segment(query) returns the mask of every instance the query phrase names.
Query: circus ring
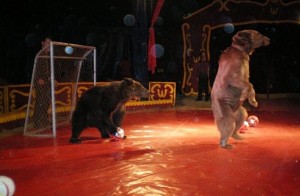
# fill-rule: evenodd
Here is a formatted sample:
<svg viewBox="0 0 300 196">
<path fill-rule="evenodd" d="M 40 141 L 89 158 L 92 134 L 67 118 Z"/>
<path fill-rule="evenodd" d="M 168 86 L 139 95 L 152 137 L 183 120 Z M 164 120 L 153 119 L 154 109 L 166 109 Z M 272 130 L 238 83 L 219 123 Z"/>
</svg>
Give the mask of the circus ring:
<svg viewBox="0 0 300 196">
<path fill-rule="evenodd" d="M 267 99 L 265 95 L 258 95 L 259 108 L 249 108 L 249 113 L 257 116 L 260 120 L 257 127 L 251 127 L 242 135 L 244 139 L 240 141 L 229 139 L 234 148 L 228 151 L 218 146 L 219 134 L 214 124 L 213 116 L 208 103 L 202 102 L 197 102 L 189 97 L 178 98 L 174 107 L 170 107 L 151 109 L 147 105 L 142 106 L 147 108 L 128 112 L 124 120 L 123 128 L 127 136 L 126 140 L 112 142 L 107 139 L 101 139 L 97 130 L 93 128 L 86 129 L 81 136 L 82 144 L 69 144 L 70 126 L 60 127 L 56 138 L 46 138 L 28 137 L 20 133 L 11 134 L 0 138 L 0 174 L 10 177 L 14 181 L 16 188 L 15 196 L 22 195 L 146 195 L 300 195 L 300 142 L 300 97 L 296 95 L 292 97 L 286 96 Z"/>
<path fill-rule="evenodd" d="M 79 145 L 69 144 L 70 126 L 60 128 L 56 138 L 41 138 L 25 137 L 19 133 L 0 138 L 0 174 L 8 176 L 14 180 L 16 187 L 16 195 L 155 195 L 300 195 L 300 142 L 300 126 L 299 122 L 300 112 L 300 95 L 258 95 L 259 109 L 248 108 L 250 113 L 259 117 L 260 121 L 259 125 L 248 129 L 243 136 L 245 140 L 239 141 L 230 140 L 234 147 L 231 151 L 219 148 L 218 144 L 219 136 L 213 121 L 213 117 L 208 103 L 197 102 L 193 99 L 188 97 L 166 101 L 148 100 L 149 104 L 137 103 L 129 103 L 128 108 L 129 112 L 126 116 L 123 127 L 128 139 L 117 142 L 112 142 L 100 138 L 97 130 L 90 128 L 84 131 L 82 135 L 83 142 Z M 0 99 L 0 106 L 2 126 L 6 123 L 20 121 L 24 119 L 21 114 L 27 101 L 18 97 L 26 96 L 29 86 L 22 86 L 23 90 L 14 91 L 6 87 L 1 88 Z M 159 91 L 158 97 L 164 94 L 163 87 L 156 87 Z M 191 92 L 187 86 L 186 96 Z M 167 106 L 162 109 L 160 106 Z"/>
<path fill-rule="evenodd" d="M 251 127 L 242 135 L 244 139 L 240 141 L 230 140 L 233 145 L 233 150 L 226 150 L 218 147 L 219 134 L 215 126 L 209 102 L 197 102 L 189 96 L 175 98 L 173 83 L 154 83 L 149 86 L 152 93 L 152 100 L 129 103 L 123 126 L 128 139 L 116 142 L 99 138 L 99 132 L 94 128 L 88 128 L 81 134 L 82 144 L 75 145 L 68 142 L 70 135 L 71 125 L 59 127 L 56 138 L 41 138 L 24 136 L 21 132 L 5 135 L 0 132 L 0 174 L 10 177 L 14 181 L 16 188 L 15 196 L 24 195 L 160 195 L 300 195 L 300 142 L 300 96 L 296 94 L 287 95 L 283 94 L 273 95 L 258 95 L 259 108 L 248 108 L 250 114 L 256 115 L 260 120 L 257 127 Z M 25 85 L 1 87 L 1 111 L 9 111 L 9 115 L 1 114 L 1 129 L 5 123 L 20 121 L 24 123 L 24 118 L 29 86 Z M 80 84 L 79 92 L 83 92 L 92 84 Z M 154 100 L 165 96 L 166 100 Z"/>
</svg>

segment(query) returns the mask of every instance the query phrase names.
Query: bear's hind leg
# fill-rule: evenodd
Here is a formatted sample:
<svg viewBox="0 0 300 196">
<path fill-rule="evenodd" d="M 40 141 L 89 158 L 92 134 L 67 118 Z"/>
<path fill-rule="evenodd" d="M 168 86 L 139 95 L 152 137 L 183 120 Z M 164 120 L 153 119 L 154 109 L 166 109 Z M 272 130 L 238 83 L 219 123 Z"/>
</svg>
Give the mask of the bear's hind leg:
<svg viewBox="0 0 300 196">
<path fill-rule="evenodd" d="M 97 125 L 99 126 L 97 127 L 99 131 L 101 134 L 101 138 L 105 139 L 110 138 L 110 134 L 108 130 L 108 126 L 107 126 L 103 123 Z"/>
<path fill-rule="evenodd" d="M 81 139 L 80 141 L 79 137 L 82 131 L 86 128 L 85 123 L 85 119 L 82 118 L 78 113 L 78 111 L 76 111 L 73 113 L 72 122 L 72 132 L 71 137 L 69 141 L 71 143 L 81 143 Z"/>
<path fill-rule="evenodd" d="M 233 116 L 229 116 L 225 118 L 224 117 L 220 119 L 216 120 L 217 127 L 219 131 L 221 136 L 220 141 L 220 146 L 223 148 L 227 149 L 231 149 L 232 147 L 232 145 L 228 144 L 228 140 L 233 133 L 235 128 L 235 123 L 234 118 Z"/>
<path fill-rule="evenodd" d="M 81 143 L 81 139 L 79 139 L 79 135 L 80 135 L 84 128 L 85 127 L 73 127 L 72 130 L 72 134 L 70 139 L 69 142 L 72 143 L 76 144 Z"/>
<path fill-rule="evenodd" d="M 237 111 L 235 113 L 235 118 L 236 126 L 234 131 L 231 137 L 237 140 L 241 140 L 243 139 L 238 133 L 239 130 L 242 126 L 248 115 L 246 110 L 243 106 L 239 107 Z"/>
</svg>

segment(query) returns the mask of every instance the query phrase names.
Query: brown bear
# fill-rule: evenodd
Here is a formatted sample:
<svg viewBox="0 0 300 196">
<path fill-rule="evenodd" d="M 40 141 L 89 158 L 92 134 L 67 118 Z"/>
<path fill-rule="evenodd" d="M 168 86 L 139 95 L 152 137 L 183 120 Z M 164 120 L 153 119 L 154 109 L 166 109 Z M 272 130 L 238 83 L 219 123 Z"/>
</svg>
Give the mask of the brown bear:
<svg viewBox="0 0 300 196">
<path fill-rule="evenodd" d="M 142 98 L 148 98 L 150 92 L 145 88 L 138 82 L 130 78 L 125 78 L 121 81 L 116 81 L 104 86 L 96 86 L 89 89 L 82 95 L 78 101 L 74 112 L 72 116 L 72 133 L 71 137 L 69 141 L 72 143 L 79 143 L 82 141 L 78 138 L 83 130 L 88 127 L 96 127 L 101 134 L 102 138 L 114 138 L 118 137 L 118 131 L 122 125 L 123 120 L 125 113 L 125 104 L 130 100 Z"/>
<path fill-rule="evenodd" d="M 252 106 L 257 107 L 258 105 L 255 96 L 255 91 L 252 84 L 249 81 L 250 74 L 249 71 L 249 64 L 250 56 L 256 48 L 263 46 L 267 46 L 270 42 L 269 38 L 254 30 L 243 30 L 236 33 L 233 37 L 231 46 L 226 49 L 221 55 L 219 61 L 219 68 L 212 88 L 211 95 L 212 105 L 211 105 L 215 121 L 217 128 L 220 133 L 220 146 L 223 148 L 233 148 L 228 142 L 228 138 L 232 137 L 235 139 L 243 139 L 238 135 L 238 131 L 246 119 L 248 115 L 246 110 L 243 106 L 243 102 L 247 99 Z"/>
</svg>

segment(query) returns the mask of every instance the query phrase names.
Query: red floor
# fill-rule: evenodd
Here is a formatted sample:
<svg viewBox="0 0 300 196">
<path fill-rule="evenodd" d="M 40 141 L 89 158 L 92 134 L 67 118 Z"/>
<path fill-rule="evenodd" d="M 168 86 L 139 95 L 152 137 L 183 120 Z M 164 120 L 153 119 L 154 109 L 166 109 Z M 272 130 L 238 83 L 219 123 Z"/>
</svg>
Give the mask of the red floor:
<svg viewBox="0 0 300 196">
<path fill-rule="evenodd" d="M 21 135 L 16 135 L 2 138 L 0 150 L 0 175 L 10 176 L 16 184 L 16 196 L 31 195 L 64 195 L 171 195 L 300 195 L 300 114 L 296 112 L 276 112 L 259 111 L 252 113 L 259 117 L 260 123 L 257 127 L 247 130 L 242 141 L 229 140 L 235 147 L 231 150 L 221 149 L 218 145 L 219 135 L 214 124 L 211 110 L 161 110 L 159 111 L 141 111 L 127 114 L 123 127 L 129 139 L 119 142 L 110 142 L 106 140 L 99 139 L 99 133 L 94 129 L 88 129 L 83 134 L 84 140 L 82 144 L 72 145 L 68 143 L 70 128 L 59 129 L 57 139 L 25 137 Z"/>
</svg>

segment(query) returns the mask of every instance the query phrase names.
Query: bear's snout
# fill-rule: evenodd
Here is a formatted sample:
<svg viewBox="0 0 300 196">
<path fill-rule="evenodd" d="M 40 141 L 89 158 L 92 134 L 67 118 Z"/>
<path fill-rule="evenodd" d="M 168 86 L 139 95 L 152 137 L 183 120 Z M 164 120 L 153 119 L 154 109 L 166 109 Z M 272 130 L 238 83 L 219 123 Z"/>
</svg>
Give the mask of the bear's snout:
<svg viewBox="0 0 300 196">
<path fill-rule="evenodd" d="M 270 44 L 270 40 L 267 36 L 257 33 L 258 34 L 254 36 L 253 43 L 253 48 L 258 48 L 262 46 L 266 46 Z"/>
<path fill-rule="evenodd" d="M 136 81 L 132 80 L 132 84 L 128 86 L 126 92 L 127 90 L 127 94 L 130 100 L 139 100 L 141 98 L 148 98 L 150 93 L 149 92 L 141 83 Z"/>
<path fill-rule="evenodd" d="M 138 90 L 136 92 L 135 90 L 132 94 L 132 97 L 137 98 L 148 98 L 150 94 L 148 90 L 146 88 L 142 87 Z"/>
<path fill-rule="evenodd" d="M 270 39 L 268 37 L 264 36 L 263 37 L 263 46 L 268 46 L 270 43 Z"/>
<path fill-rule="evenodd" d="M 141 98 L 148 98 L 150 94 L 149 91 L 145 88 L 144 87 L 141 94 Z"/>
</svg>

